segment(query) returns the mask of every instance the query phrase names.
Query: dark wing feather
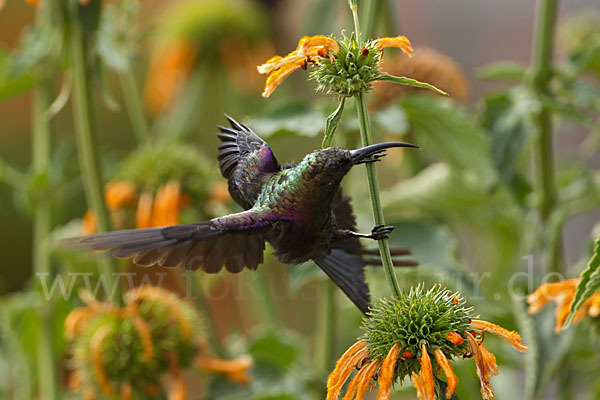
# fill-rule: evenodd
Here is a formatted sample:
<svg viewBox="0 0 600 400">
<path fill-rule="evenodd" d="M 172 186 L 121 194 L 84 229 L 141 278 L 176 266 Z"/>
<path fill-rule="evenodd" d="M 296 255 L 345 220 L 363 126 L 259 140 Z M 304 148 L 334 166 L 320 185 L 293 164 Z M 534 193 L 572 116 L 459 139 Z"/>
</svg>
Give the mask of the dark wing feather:
<svg viewBox="0 0 600 400">
<path fill-rule="evenodd" d="M 367 285 L 364 270 L 364 262 L 361 256 L 349 253 L 343 250 L 333 248 L 329 254 L 324 254 L 313 259 L 318 266 L 325 272 L 348 297 L 364 314 L 368 313 L 370 305 L 370 296 L 369 289 Z"/>
<path fill-rule="evenodd" d="M 201 269 L 209 273 L 217 273 L 224 267 L 231 272 L 240 272 L 243 268 L 256 269 L 263 262 L 264 240 L 262 232 L 273 223 L 268 217 L 258 210 L 251 210 L 199 223 L 157 228 L 127 230 L 98 234 L 70 240 L 80 247 L 96 250 L 106 250 L 116 258 L 131 258 L 134 263 L 141 266 L 158 265 L 164 267 L 177 267 L 192 270 Z"/>
<path fill-rule="evenodd" d="M 268 144 L 249 128 L 243 124 L 226 115 L 231 127 L 217 126 L 220 131 L 217 135 L 221 142 L 218 149 L 217 157 L 221 173 L 228 180 L 230 193 L 236 202 L 247 209 L 253 205 L 260 190 L 262 176 L 278 172 L 281 168 Z"/>
</svg>

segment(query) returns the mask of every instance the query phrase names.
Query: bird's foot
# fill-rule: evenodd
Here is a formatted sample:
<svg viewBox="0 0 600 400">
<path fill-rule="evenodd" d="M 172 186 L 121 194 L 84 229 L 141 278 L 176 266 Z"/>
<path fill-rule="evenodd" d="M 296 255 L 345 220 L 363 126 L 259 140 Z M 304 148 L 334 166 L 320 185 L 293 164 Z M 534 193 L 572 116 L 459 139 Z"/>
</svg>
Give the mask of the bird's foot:
<svg viewBox="0 0 600 400">
<path fill-rule="evenodd" d="M 386 156 L 387 154 L 384 149 L 381 152 L 373 154 L 372 156 L 368 158 L 362 159 L 356 162 L 356 164 L 369 163 L 380 161 L 380 159 Z"/>
<path fill-rule="evenodd" d="M 368 237 L 374 240 L 379 240 L 388 239 L 389 237 L 388 235 L 394 230 L 394 226 L 392 226 L 376 225 L 372 230 L 370 235 Z"/>
</svg>

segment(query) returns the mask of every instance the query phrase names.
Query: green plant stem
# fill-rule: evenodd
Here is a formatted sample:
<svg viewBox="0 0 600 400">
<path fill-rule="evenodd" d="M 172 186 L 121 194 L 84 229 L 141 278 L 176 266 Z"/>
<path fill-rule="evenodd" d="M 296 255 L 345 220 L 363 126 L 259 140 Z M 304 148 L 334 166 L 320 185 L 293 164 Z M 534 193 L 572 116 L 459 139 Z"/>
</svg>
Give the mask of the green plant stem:
<svg viewBox="0 0 600 400">
<path fill-rule="evenodd" d="M 46 111 L 52 103 L 53 89 L 53 82 L 51 77 L 42 77 L 34 93 L 32 116 L 33 120 L 32 133 L 32 172 L 36 175 L 49 175 L 50 159 L 51 124 L 46 115 Z M 41 327 L 37 344 L 37 361 L 39 385 L 39 393 L 43 393 L 43 398 L 53 400 L 58 398 L 58 364 L 54 346 L 52 323 L 54 308 L 51 300 L 43 305 L 39 311 L 41 322 Z M 50 205 L 44 197 L 36 196 L 33 214 L 33 237 L 32 241 L 33 257 L 33 269 L 35 274 L 51 273 L 50 256 L 48 241 L 51 227 L 50 214 Z M 37 11 L 36 22 L 41 29 L 52 29 L 52 3 L 43 3 Z"/>
<path fill-rule="evenodd" d="M 104 200 L 102 183 L 93 118 L 92 95 L 90 85 L 91 80 L 85 55 L 86 45 L 77 11 L 78 4 L 76 0 L 69 0 L 70 16 L 70 42 L 71 60 L 74 80 L 73 91 L 73 106 L 78 155 L 82 173 L 82 178 L 87 201 L 97 220 L 97 232 L 107 232 L 109 228 L 109 216 Z M 109 288 L 116 286 L 116 302 L 121 303 L 122 299 L 119 285 L 114 276 L 118 268 L 115 260 L 111 258 L 101 257 L 99 261 L 101 271 Z"/>
<path fill-rule="evenodd" d="M 375 37 L 376 33 L 376 28 L 378 25 L 376 22 L 380 17 L 382 5 L 382 0 L 365 0 L 362 2 L 366 5 L 362 9 L 362 25 L 364 32 L 363 32 L 365 37 L 370 38 Z"/>
<path fill-rule="evenodd" d="M 377 177 L 374 163 L 366 163 L 369 190 L 374 220 L 375 225 L 385 225 L 380 199 Z M 400 287 L 394 269 L 388 242 L 386 238 L 378 241 L 379 248 L 384 271 L 389 285 L 394 296 L 400 296 Z M 366 103 L 365 94 L 361 93 L 356 98 L 357 113 L 360 125 L 360 131 L 363 146 L 368 146 L 372 144 L 372 140 Z"/>
<path fill-rule="evenodd" d="M 263 320 L 266 320 L 273 327 L 280 327 L 283 325 L 276 307 L 275 307 L 273 299 L 271 295 L 266 273 L 264 266 L 262 269 L 253 274 L 254 280 L 254 295 L 259 310 L 262 315 Z"/>
<path fill-rule="evenodd" d="M 319 312 L 316 338 L 318 341 L 316 348 L 316 355 L 315 359 L 317 368 L 319 372 L 326 373 L 331 370 L 333 358 L 334 344 L 336 336 L 335 334 L 336 318 L 336 300 L 335 302 L 336 287 L 334 283 L 329 279 L 320 283 L 320 290 L 322 298 L 319 305 Z"/>
<path fill-rule="evenodd" d="M 538 0 L 532 64 L 531 68 L 532 88 L 540 98 L 549 95 L 549 84 L 552 77 L 552 62 L 554 42 L 554 35 L 558 5 L 558 0 Z M 552 144 L 553 140 L 552 125 L 552 111 L 540 101 L 540 109 L 535 118 L 539 136 L 536 148 L 538 155 L 539 190 L 541 195 L 540 213 L 544 226 L 557 205 L 557 192 L 555 180 L 555 168 Z M 559 233 L 555 246 L 552 250 L 550 261 L 550 271 L 563 273 L 562 254 L 562 238 Z"/>
<path fill-rule="evenodd" d="M 361 46 L 361 36 L 359 23 L 358 12 L 357 4 L 356 0 L 348 0 L 349 5 L 351 9 L 352 14 L 354 23 L 354 27 L 356 39 L 357 42 L 359 47 Z"/>
<path fill-rule="evenodd" d="M 119 73 L 119 77 L 123 91 L 124 98 L 133 131 L 139 144 L 147 144 L 149 141 L 149 131 L 146 119 L 140 99 L 140 96 L 137 83 L 131 67 L 129 64 L 127 68 Z"/>
<path fill-rule="evenodd" d="M 366 163 L 369 190 L 374 220 L 376 225 L 385 225 L 381 204 L 375 166 L 374 163 Z M 399 296 L 401 292 L 400 287 L 394 269 L 388 242 L 386 238 L 378 241 L 378 244 L 383 267 L 390 288 L 394 296 Z M 361 93 L 355 97 L 362 142 L 362 146 L 368 146 L 372 144 L 372 137 L 370 129 L 365 93 Z M 361 39 L 360 30 L 356 4 L 356 0 L 349 0 L 349 4 L 351 8 L 353 16 L 356 37 L 360 47 Z"/>
</svg>

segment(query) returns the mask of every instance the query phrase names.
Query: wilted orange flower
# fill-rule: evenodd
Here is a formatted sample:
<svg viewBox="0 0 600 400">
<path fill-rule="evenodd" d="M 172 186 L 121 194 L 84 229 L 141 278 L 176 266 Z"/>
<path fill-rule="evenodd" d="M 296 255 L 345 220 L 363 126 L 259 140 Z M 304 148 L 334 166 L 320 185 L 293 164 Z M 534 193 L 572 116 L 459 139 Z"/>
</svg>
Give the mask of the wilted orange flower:
<svg viewBox="0 0 600 400">
<path fill-rule="evenodd" d="M 83 291 L 80 296 L 87 306 L 74 309 L 65 319 L 65 337 L 74 343 L 75 371 L 70 377 L 69 387 L 75 390 L 83 390 L 87 399 L 95 399 L 94 388 L 84 386 L 94 382 L 101 393 L 108 396 L 119 394 L 121 399 L 131 399 L 133 390 L 130 376 L 115 377 L 111 367 L 115 361 L 106 354 L 107 345 L 110 348 L 118 347 L 118 353 L 131 359 L 135 370 L 156 368 L 156 357 L 167 360 L 166 371 L 170 372 L 172 382 L 168 400 L 186 400 L 187 392 L 180 369 L 190 365 L 189 356 L 181 353 L 181 349 L 187 352 L 193 349 L 195 358 L 191 365 L 208 372 L 222 374 L 237 383 L 249 384 L 251 379 L 248 373 L 253 361 L 247 355 L 231 360 L 223 360 L 205 353 L 206 343 L 198 336 L 199 332 L 196 325 L 199 317 L 193 308 L 173 293 L 155 286 L 144 285 L 126 292 L 124 307 L 118 307 L 111 303 L 98 301 L 88 292 Z M 141 357 L 134 353 L 139 351 L 135 345 L 131 346 L 131 338 L 124 344 L 120 338 L 124 335 L 130 335 L 127 326 L 132 326 L 141 346 Z M 157 394 L 161 389 L 151 381 L 143 383 L 136 381 L 136 390 L 143 388 L 149 394 Z M 180 338 L 182 343 L 173 343 L 173 338 Z M 171 330 L 177 329 L 177 335 Z M 155 370 L 159 375 L 162 370 Z M 163 309 L 169 310 L 165 315 Z"/>
<path fill-rule="evenodd" d="M 559 334 L 570 312 L 570 307 L 574 297 L 577 286 L 581 278 L 576 278 L 553 283 L 546 283 L 537 288 L 535 292 L 527 296 L 527 301 L 529 304 L 529 313 L 536 313 L 542 309 L 545 305 L 551 301 L 556 302 L 556 308 L 555 312 L 556 320 L 554 332 Z M 580 322 L 585 316 L 596 317 L 600 316 L 600 293 L 595 293 L 587 299 L 579 309 L 573 318 L 573 322 Z"/>
<path fill-rule="evenodd" d="M 311 57 L 318 57 L 323 56 L 330 51 L 337 51 L 339 47 L 338 43 L 335 39 L 321 35 L 303 36 L 300 40 L 296 49 L 284 57 L 278 56 L 274 56 L 263 64 L 258 66 L 257 69 L 260 74 L 268 74 L 264 90 L 262 94 L 263 97 L 269 97 L 270 95 L 283 80 L 298 68 L 305 67 L 307 62 L 310 62 Z"/>
</svg>

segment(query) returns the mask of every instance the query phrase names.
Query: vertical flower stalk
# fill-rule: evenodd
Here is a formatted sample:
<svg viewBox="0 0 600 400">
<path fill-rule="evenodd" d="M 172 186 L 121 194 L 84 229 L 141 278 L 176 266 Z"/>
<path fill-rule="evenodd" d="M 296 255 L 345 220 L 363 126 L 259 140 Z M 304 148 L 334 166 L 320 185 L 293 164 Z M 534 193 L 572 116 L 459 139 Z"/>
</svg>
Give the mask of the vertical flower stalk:
<svg viewBox="0 0 600 400">
<path fill-rule="evenodd" d="M 46 113 L 52 102 L 53 83 L 51 77 L 41 77 L 34 94 L 32 112 L 33 117 L 32 132 L 32 171 L 35 176 L 44 176 L 48 179 L 50 159 L 51 125 Z M 54 311 L 52 301 L 46 302 L 40 311 L 41 327 L 39 335 L 37 356 L 39 383 L 39 391 L 44 394 L 44 398 L 51 400 L 57 399 L 58 393 L 58 372 L 57 358 L 54 351 L 52 321 Z M 51 274 L 50 255 L 48 245 L 48 237 L 51 229 L 50 212 L 50 204 L 38 195 L 35 199 L 33 222 L 33 269 L 35 274 Z M 44 3 L 37 9 L 36 24 L 42 29 L 51 29 L 53 16 L 51 3 Z"/>
<path fill-rule="evenodd" d="M 378 182 L 374 163 L 366 163 L 368 182 L 373 216 L 375 225 L 385 225 L 379 193 Z M 378 241 L 379 248 L 383 266 L 389 286 L 394 296 L 400 296 L 400 289 L 394 269 L 388 242 L 386 238 Z M 372 139 L 369 122 L 365 96 L 365 92 L 361 92 L 355 96 L 357 112 L 360 125 L 360 131 L 363 146 L 368 146 L 372 144 Z M 354 21 L 356 38 L 358 43 L 361 44 L 360 30 L 356 8 L 356 0 L 349 0 L 352 11 Z"/>
<path fill-rule="evenodd" d="M 82 173 L 82 178 L 87 201 L 97 220 L 97 232 L 106 232 L 109 228 L 109 218 L 103 194 L 103 187 L 100 170 L 93 119 L 93 112 L 89 73 L 85 55 L 86 45 L 83 34 L 81 23 L 78 16 L 78 3 L 74 0 L 68 0 L 70 23 L 69 27 L 71 60 L 74 80 L 73 93 L 73 106 L 78 155 Z M 110 258 L 100 258 L 99 262 L 101 271 L 110 289 L 116 285 L 117 301 L 120 301 L 120 289 L 115 279 L 116 262 Z"/>
<path fill-rule="evenodd" d="M 139 144 L 143 145 L 149 143 L 149 131 L 146 119 L 141 102 L 137 83 L 131 66 L 128 62 L 127 68 L 119 73 L 119 77 L 123 91 L 124 99 L 132 126 L 133 131 Z"/>
<path fill-rule="evenodd" d="M 554 35 L 558 5 L 558 0 L 538 0 L 538 4 L 535 29 L 533 56 L 531 71 L 531 86 L 539 98 L 547 95 L 549 91 L 549 84 L 552 77 L 552 63 L 554 40 Z M 543 224 L 546 225 L 556 205 L 557 199 L 557 192 L 555 180 L 555 169 L 552 145 L 552 111 L 540 101 L 540 108 L 535 118 L 535 122 L 538 132 L 538 140 L 537 144 L 538 162 L 539 190 L 541 194 L 540 212 Z M 562 239 L 560 233 L 550 256 L 550 269 L 554 272 L 562 272 Z"/>
</svg>

